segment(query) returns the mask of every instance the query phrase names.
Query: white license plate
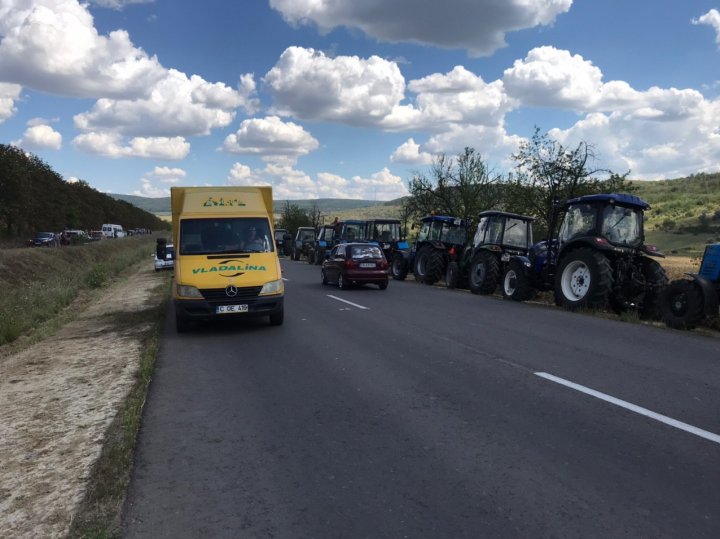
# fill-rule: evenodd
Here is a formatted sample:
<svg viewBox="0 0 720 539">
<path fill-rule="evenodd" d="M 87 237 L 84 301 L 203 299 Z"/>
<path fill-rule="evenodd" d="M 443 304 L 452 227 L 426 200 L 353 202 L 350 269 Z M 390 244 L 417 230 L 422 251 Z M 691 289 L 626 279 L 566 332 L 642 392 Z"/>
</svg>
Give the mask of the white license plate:
<svg viewBox="0 0 720 539">
<path fill-rule="evenodd" d="M 216 307 L 216 314 L 235 313 L 244 312 L 248 312 L 248 304 L 240 304 L 238 305 L 221 305 Z"/>
<path fill-rule="evenodd" d="M 375 263 L 360 263 L 359 266 L 361 268 L 375 268 Z"/>
</svg>

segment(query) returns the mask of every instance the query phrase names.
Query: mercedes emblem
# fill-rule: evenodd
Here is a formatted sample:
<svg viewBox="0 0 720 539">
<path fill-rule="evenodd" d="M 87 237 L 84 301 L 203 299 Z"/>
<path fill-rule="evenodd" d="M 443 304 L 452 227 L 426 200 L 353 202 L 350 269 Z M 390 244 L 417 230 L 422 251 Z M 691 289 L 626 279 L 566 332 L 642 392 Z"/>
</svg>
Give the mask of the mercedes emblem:
<svg viewBox="0 0 720 539">
<path fill-rule="evenodd" d="M 233 285 L 228 285 L 225 290 L 226 295 L 229 297 L 234 297 L 237 295 L 238 291 L 237 287 Z"/>
</svg>

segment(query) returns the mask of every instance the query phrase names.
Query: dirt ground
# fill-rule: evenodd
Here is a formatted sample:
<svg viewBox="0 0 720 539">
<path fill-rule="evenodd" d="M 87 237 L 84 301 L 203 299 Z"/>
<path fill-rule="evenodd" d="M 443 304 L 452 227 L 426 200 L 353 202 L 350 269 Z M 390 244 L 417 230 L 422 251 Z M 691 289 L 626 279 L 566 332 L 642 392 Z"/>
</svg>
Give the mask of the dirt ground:
<svg viewBox="0 0 720 539">
<path fill-rule="evenodd" d="M 134 313 L 145 310 L 152 290 L 163 284 L 163 276 L 144 266 L 127 279 L 114 284 L 87 304 L 70 306 L 82 311 L 54 335 L 19 352 L 0 356 L 0 500 L 0 537 L 61 537 L 66 534 L 78 505 L 83 498 L 90 472 L 101 451 L 104 435 L 133 384 L 141 356 L 140 338 L 148 326 L 128 323 Z"/>
</svg>

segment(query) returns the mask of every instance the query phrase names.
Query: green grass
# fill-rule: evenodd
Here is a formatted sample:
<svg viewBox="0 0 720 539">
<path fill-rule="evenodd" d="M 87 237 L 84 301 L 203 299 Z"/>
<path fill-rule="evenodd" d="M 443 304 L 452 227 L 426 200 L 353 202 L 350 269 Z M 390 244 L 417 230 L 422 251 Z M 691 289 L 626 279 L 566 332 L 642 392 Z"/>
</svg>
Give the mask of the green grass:
<svg viewBox="0 0 720 539">
<path fill-rule="evenodd" d="M 0 289 L 4 290 L 0 298 L 0 345 L 11 343 L 46 321 L 55 317 L 75 300 L 83 291 L 100 288 L 111 278 L 121 274 L 136 263 L 149 258 L 154 248 L 154 238 L 146 236 L 117 240 L 109 240 L 89 244 L 50 249 L 42 248 L 24 248 L 0 250 Z"/>
</svg>

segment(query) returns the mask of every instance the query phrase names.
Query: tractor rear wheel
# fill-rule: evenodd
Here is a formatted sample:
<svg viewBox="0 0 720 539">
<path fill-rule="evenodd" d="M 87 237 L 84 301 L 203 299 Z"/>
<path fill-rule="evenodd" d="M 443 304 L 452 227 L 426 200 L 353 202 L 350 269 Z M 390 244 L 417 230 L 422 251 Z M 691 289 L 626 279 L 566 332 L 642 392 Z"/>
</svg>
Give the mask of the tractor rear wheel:
<svg viewBox="0 0 720 539">
<path fill-rule="evenodd" d="M 503 298 L 521 302 L 530 298 L 532 293 L 531 286 L 528 278 L 525 273 L 524 269 L 517 264 L 511 262 L 502 277 L 501 284 Z"/>
<path fill-rule="evenodd" d="M 476 254 L 471 263 L 469 274 L 469 286 L 472 293 L 485 295 L 493 293 L 497 286 L 500 273 L 500 266 L 497 257 L 486 251 L 482 251 Z"/>
<path fill-rule="evenodd" d="M 460 271 L 458 263 L 455 261 L 451 261 L 448 265 L 445 276 L 446 284 L 447 288 L 453 289 L 457 287 L 459 282 L 459 277 Z"/>
<path fill-rule="evenodd" d="M 555 297 L 558 304 L 569 309 L 577 309 L 581 308 L 598 309 L 603 307 L 607 304 L 613 281 L 610 263 L 606 256 L 595 250 L 584 248 L 580 248 L 573 251 L 563 258 L 559 266 L 555 282 Z"/>
<path fill-rule="evenodd" d="M 430 253 L 429 259 L 426 272 L 423 281 L 426 284 L 432 285 L 438 281 L 444 276 L 445 270 L 445 258 L 442 252 L 433 248 Z"/>
<path fill-rule="evenodd" d="M 406 278 L 409 270 L 407 261 L 405 259 L 402 254 L 398 253 L 392 258 L 391 270 L 391 274 L 393 279 L 402 281 Z"/>
<path fill-rule="evenodd" d="M 704 317 L 704 299 L 700 287 L 693 281 L 684 279 L 671 282 L 660 294 L 659 303 L 662 319 L 667 326 L 677 329 L 693 329 L 701 323 Z"/>
<path fill-rule="evenodd" d="M 639 313 L 640 318 L 647 319 L 656 320 L 660 318 L 660 310 L 659 297 L 662 290 L 668 283 L 667 275 L 664 269 L 656 260 L 645 258 L 642 262 L 642 270 L 645 280 L 645 292 L 640 306 Z"/>
</svg>

